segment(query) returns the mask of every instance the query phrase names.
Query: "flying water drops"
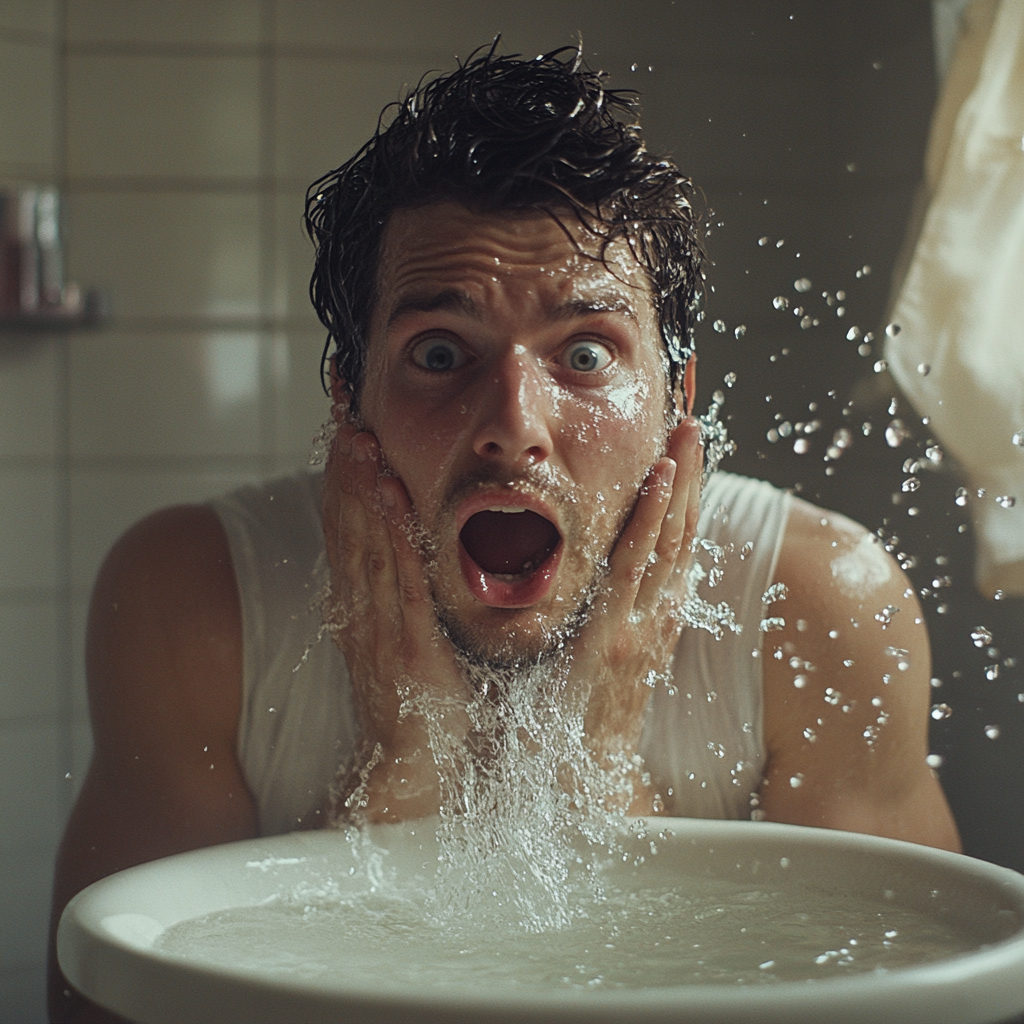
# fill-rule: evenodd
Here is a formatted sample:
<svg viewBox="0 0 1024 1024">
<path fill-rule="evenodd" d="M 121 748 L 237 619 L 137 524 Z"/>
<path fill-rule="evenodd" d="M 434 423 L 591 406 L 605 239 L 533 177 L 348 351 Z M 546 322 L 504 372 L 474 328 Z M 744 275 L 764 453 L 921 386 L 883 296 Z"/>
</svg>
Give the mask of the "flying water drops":
<svg viewBox="0 0 1024 1024">
<path fill-rule="evenodd" d="M 890 448 L 896 448 L 903 444 L 910 436 L 901 419 L 893 419 L 886 428 L 885 433 L 886 442 Z"/>
<path fill-rule="evenodd" d="M 985 647 L 992 644 L 993 640 L 993 634 L 984 626 L 976 626 L 970 635 L 975 647 L 980 648 Z"/>
</svg>

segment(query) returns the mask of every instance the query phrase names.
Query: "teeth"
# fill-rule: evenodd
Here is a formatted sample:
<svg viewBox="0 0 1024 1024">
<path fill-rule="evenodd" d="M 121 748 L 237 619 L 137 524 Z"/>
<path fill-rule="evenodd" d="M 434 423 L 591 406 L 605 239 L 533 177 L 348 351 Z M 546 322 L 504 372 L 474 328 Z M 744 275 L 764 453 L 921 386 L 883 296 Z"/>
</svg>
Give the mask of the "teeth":
<svg viewBox="0 0 1024 1024">
<path fill-rule="evenodd" d="M 513 513 L 520 513 L 526 511 L 526 507 L 514 506 L 490 506 L 487 510 L 492 512 Z"/>
</svg>

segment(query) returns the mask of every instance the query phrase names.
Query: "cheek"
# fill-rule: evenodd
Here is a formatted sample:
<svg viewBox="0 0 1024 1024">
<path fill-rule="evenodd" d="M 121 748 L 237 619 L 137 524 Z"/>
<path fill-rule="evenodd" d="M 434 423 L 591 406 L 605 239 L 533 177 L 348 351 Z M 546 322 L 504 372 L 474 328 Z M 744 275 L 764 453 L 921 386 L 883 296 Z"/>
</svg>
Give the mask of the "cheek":
<svg viewBox="0 0 1024 1024">
<path fill-rule="evenodd" d="M 661 452 L 664 430 L 664 413 L 653 395 L 650 383 L 639 374 L 635 379 L 602 390 L 599 396 L 578 395 L 563 402 L 560 432 L 566 443 L 577 448 L 583 457 L 599 455 L 617 456 L 623 470 L 638 462 L 649 468 Z"/>
</svg>

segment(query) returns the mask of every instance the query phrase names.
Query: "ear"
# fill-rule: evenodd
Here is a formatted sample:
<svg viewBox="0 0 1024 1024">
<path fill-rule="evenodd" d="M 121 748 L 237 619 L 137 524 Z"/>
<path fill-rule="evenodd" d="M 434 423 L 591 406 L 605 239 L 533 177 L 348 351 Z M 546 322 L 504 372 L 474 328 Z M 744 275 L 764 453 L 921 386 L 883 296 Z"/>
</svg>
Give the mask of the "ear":
<svg viewBox="0 0 1024 1024">
<path fill-rule="evenodd" d="M 337 362 L 337 353 L 333 353 L 329 360 L 330 391 L 332 400 L 332 416 L 336 422 L 343 423 L 351 420 L 351 393 L 346 380 L 341 374 Z"/>
<path fill-rule="evenodd" d="M 695 352 L 691 352 L 684 368 L 681 390 L 677 385 L 674 395 L 677 416 L 680 420 L 691 414 L 693 409 L 696 395 L 696 364 L 697 358 Z"/>
</svg>

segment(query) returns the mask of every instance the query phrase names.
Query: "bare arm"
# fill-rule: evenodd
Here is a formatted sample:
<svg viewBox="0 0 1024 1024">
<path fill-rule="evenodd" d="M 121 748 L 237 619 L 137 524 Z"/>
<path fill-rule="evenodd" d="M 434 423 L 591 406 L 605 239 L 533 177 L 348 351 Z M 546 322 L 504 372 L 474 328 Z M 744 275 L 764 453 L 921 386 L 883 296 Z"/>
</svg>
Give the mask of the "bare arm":
<svg viewBox="0 0 1024 1024">
<path fill-rule="evenodd" d="M 864 530 L 843 517 L 797 501 L 791 516 L 775 579 L 787 585 L 788 597 L 770 612 L 785 619 L 785 628 L 765 635 L 763 671 L 765 699 L 764 727 L 769 760 L 760 798 L 766 817 L 772 820 L 870 833 L 955 850 L 960 848 L 956 827 L 938 781 L 926 763 L 931 666 L 927 631 L 917 599 L 904 574 Z"/>
<path fill-rule="evenodd" d="M 70 897 L 92 882 L 124 868 L 178 852 L 257 835 L 254 802 L 243 779 L 235 753 L 241 697 L 242 650 L 240 610 L 229 548 L 218 519 L 207 507 L 180 507 L 157 513 L 130 529 L 112 549 L 99 575 L 90 605 L 86 659 L 94 748 L 92 763 L 68 823 L 56 862 L 51 927 L 49 1011 L 52 1021 L 111 1021 L 116 1019 L 70 991 L 56 964 L 53 941 L 60 914 Z"/>
</svg>

